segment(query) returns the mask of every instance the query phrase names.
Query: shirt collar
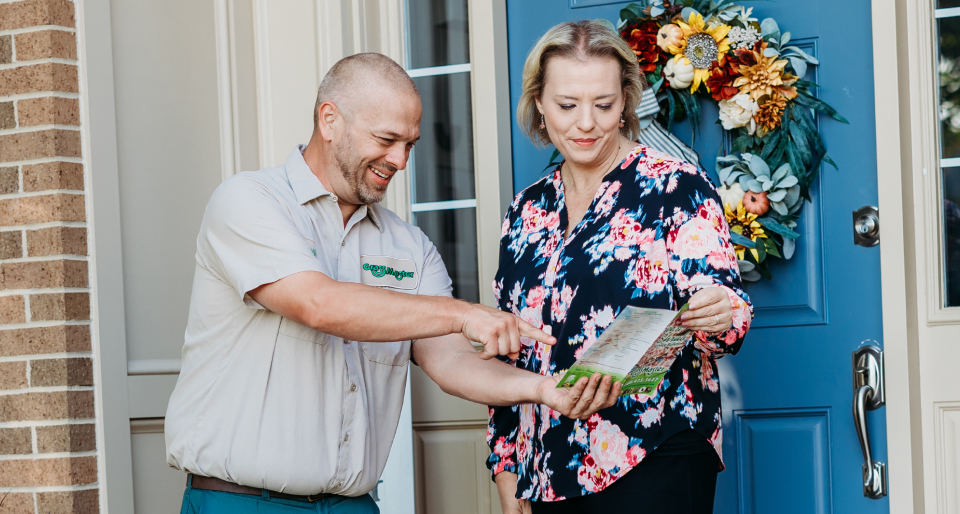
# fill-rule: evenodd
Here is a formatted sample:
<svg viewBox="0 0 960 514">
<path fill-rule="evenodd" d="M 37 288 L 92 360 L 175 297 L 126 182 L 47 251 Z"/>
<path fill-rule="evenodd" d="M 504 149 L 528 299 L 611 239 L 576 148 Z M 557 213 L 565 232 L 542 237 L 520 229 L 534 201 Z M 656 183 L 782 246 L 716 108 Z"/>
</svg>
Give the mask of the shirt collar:
<svg viewBox="0 0 960 514">
<path fill-rule="evenodd" d="M 284 165 L 289 183 L 298 202 L 303 205 L 315 199 L 325 196 L 334 196 L 331 192 L 327 190 L 319 179 L 308 166 L 303 158 L 302 153 L 307 146 L 301 144 L 289 155 Z M 368 216 L 381 233 L 383 229 L 378 216 L 373 205 L 361 205 L 359 209 L 362 215 Z"/>
<path fill-rule="evenodd" d="M 295 149 L 288 157 L 284 165 L 288 180 L 298 202 L 302 205 L 317 198 L 328 195 L 332 195 L 323 185 L 319 179 L 313 173 L 303 158 L 302 153 L 307 145 L 298 145 Z"/>
</svg>

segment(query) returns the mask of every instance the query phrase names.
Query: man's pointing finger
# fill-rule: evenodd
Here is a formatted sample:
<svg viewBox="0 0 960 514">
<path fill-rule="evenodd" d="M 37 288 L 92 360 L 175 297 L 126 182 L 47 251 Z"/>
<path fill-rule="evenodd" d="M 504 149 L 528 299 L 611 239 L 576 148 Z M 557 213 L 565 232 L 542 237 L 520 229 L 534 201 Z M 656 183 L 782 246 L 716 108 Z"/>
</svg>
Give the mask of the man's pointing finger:
<svg viewBox="0 0 960 514">
<path fill-rule="evenodd" d="M 520 320 L 519 327 L 521 336 L 533 339 L 549 345 L 553 345 L 557 342 L 556 338 L 549 335 L 541 330 L 536 328 L 525 321 Z"/>
</svg>

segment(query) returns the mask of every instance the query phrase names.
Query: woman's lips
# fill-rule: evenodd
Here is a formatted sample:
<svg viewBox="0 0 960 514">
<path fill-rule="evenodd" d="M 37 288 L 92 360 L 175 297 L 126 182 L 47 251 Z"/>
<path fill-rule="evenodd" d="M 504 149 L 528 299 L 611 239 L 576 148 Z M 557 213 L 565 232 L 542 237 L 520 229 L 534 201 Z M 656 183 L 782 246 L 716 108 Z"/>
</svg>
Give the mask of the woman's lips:
<svg viewBox="0 0 960 514">
<path fill-rule="evenodd" d="M 588 147 L 595 143 L 597 139 L 595 138 L 584 138 L 582 139 L 574 139 L 573 141 L 578 145 L 582 147 Z"/>
</svg>

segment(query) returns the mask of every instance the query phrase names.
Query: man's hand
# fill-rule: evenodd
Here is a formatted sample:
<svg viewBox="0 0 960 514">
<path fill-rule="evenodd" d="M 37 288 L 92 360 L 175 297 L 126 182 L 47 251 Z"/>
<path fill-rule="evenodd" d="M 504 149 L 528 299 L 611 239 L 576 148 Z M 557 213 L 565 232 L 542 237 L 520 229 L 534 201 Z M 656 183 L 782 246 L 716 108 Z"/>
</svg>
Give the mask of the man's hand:
<svg viewBox="0 0 960 514">
<path fill-rule="evenodd" d="M 531 514 L 532 512 L 530 501 L 516 498 L 517 481 L 518 477 L 516 474 L 509 472 L 502 472 L 495 475 L 495 480 L 501 507 L 503 514 Z"/>
<path fill-rule="evenodd" d="M 556 339 L 512 314 L 481 305 L 469 304 L 471 306 L 465 311 L 461 332 L 468 339 L 483 344 L 484 349 L 479 355 L 482 359 L 487 360 L 499 355 L 505 355 L 512 359 L 517 359 L 521 348 L 521 337 L 533 339 L 549 345 L 556 344 Z"/>
<path fill-rule="evenodd" d="M 711 334 L 723 332 L 732 326 L 733 314 L 731 302 L 725 288 L 721 287 L 707 287 L 694 294 L 688 302 L 689 310 L 681 316 L 683 326 L 692 330 L 703 331 Z"/>
<path fill-rule="evenodd" d="M 604 376 L 599 373 L 595 373 L 588 379 L 584 377 L 578 380 L 572 388 L 557 388 L 560 377 L 545 377 L 536 388 L 541 403 L 559 412 L 563 415 L 575 419 L 586 419 L 599 410 L 613 406 L 616 402 L 621 392 L 621 383 L 619 382 L 611 385 L 612 380 L 610 376 Z"/>
</svg>

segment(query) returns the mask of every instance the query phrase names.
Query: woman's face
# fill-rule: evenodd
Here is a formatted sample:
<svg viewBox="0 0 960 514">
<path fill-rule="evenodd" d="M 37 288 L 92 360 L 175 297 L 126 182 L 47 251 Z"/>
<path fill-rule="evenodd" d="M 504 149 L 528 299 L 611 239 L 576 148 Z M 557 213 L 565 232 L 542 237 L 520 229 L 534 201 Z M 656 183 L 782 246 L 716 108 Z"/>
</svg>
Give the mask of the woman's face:
<svg viewBox="0 0 960 514">
<path fill-rule="evenodd" d="M 619 125 L 624 105 L 624 99 L 621 83 L 621 69 L 617 60 L 611 57 L 594 57 L 584 61 L 568 57 L 555 57 L 547 60 L 542 96 L 536 103 L 543 116 L 549 137 L 566 160 L 578 167 L 587 168 L 606 165 L 619 145 Z"/>
</svg>

